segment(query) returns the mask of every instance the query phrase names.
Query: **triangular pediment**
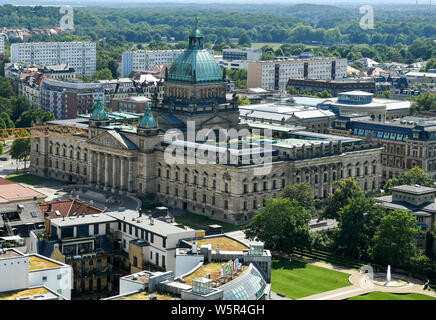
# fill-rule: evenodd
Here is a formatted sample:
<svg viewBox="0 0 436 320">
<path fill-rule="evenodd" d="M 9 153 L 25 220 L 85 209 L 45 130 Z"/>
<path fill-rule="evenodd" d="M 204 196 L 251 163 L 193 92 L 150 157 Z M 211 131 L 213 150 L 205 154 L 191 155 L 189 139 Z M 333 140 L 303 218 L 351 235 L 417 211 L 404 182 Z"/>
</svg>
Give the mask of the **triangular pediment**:
<svg viewBox="0 0 436 320">
<path fill-rule="evenodd" d="M 230 122 L 229 120 L 222 117 L 218 115 L 214 115 L 214 116 L 208 119 L 201 123 L 201 126 L 206 127 L 204 126 L 208 127 L 216 125 L 220 125 L 220 126 L 229 124 Z"/>
<path fill-rule="evenodd" d="M 88 141 L 89 143 L 101 146 L 108 147 L 116 149 L 124 150 L 128 150 L 129 148 L 119 136 L 118 132 L 114 134 L 111 132 L 107 131 L 93 138 Z"/>
</svg>

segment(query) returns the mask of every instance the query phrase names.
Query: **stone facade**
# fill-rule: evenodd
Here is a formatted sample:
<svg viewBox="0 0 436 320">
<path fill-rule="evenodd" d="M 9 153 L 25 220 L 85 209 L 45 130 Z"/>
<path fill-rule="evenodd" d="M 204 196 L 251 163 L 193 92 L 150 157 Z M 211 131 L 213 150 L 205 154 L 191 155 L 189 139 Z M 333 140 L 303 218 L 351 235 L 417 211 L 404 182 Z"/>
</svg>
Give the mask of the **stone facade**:
<svg viewBox="0 0 436 320">
<path fill-rule="evenodd" d="M 163 141 L 164 136 L 156 134 L 149 136 L 94 127 L 88 127 L 88 136 L 76 136 L 33 139 L 31 149 L 31 172 L 36 175 L 45 176 L 65 181 L 91 185 L 114 192 L 133 194 L 160 202 L 167 206 L 178 208 L 210 216 L 218 220 L 237 223 L 248 221 L 259 208 L 265 204 L 266 199 L 279 196 L 285 186 L 301 182 L 308 182 L 313 186 L 316 198 L 324 199 L 332 192 L 332 182 L 350 176 L 355 177 L 364 191 L 368 193 L 377 192 L 380 184 L 380 148 L 374 145 L 344 146 L 333 144 L 312 148 L 298 147 L 282 150 L 274 157 L 271 172 L 262 176 L 254 173 L 258 165 L 202 164 L 198 163 L 168 164 L 165 159 Z M 127 138 L 129 143 L 123 143 Z"/>
</svg>

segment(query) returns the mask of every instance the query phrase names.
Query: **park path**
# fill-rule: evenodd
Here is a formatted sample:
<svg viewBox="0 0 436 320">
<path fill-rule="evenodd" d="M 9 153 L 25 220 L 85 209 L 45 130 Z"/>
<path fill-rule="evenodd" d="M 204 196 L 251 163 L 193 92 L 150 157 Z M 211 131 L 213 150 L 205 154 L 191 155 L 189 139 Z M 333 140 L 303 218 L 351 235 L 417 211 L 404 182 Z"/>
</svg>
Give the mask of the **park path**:
<svg viewBox="0 0 436 320">
<path fill-rule="evenodd" d="M 392 293 L 416 293 L 431 296 L 436 298 L 436 292 L 432 291 L 424 290 L 422 284 L 412 284 L 406 287 L 394 288 L 393 287 L 385 288 L 380 287 L 368 288 L 361 285 L 361 280 L 365 275 L 356 270 L 346 268 L 334 265 L 319 261 L 310 261 L 303 258 L 292 256 L 292 259 L 317 266 L 350 274 L 349 280 L 351 284 L 348 286 L 316 294 L 298 299 L 296 300 L 343 300 L 358 295 L 360 295 L 374 291 L 378 291 Z"/>
</svg>

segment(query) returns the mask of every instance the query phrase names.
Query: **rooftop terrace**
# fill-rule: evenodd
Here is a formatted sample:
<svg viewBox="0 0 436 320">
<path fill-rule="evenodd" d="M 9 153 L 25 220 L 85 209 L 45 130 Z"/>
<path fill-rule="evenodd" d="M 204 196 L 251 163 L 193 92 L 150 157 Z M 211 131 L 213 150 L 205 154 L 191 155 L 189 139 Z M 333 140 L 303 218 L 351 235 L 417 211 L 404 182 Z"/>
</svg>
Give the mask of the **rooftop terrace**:
<svg viewBox="0 0 436 320">
<path fill-rule="evenodd" d="M 41 270 L 46 269 L 54 268 L 62 266 L 61 264 L 58 264 L 51 261 L 37 256 L 32 255 L 30 256 L 29 257 L 29 271 Z"/>
<path fill-rule="evenodd" d="M 38 288 L 33 288 L 5 293 L 1 293 L 0 296 L 0 300 L 16 300 L 14 299 L 25 297 L 37 295 L 41 295 L 46 294 L 51 292 L 44 287 L 36 287 Z"/>
<path fill-rule="evenodd" d="M 214 237 L 199 239 L 201 240 L 190 241 L 190 243 L 197 242 L 198 246 L 210 244 L 212 245 L 212 250 L 216 250 L 216 247 L 218 247 L 223 251 L 243 251 L 241 250 L 250 248 L 248 246 L 229 237 L 224 236 L 220 236 L 218 237 Z"/>
<path fill-rule="evenodd" d="M 156 297 L 156 300 L 175 300 L 175 298 L 169 295 L 165 295 L 156 293 L 151 294 L 147 292 L 143 291 L 141 292 L 123 296 L 115 299 L 116 300 L 150 300 L 150 296 L 153 295 L 157 296 Z"/>
<path fill-rule="evenodd" d="M 219 262 L 221 263 L 209 263 L 202 266 L 189 275 L 185 277 L 184 278 L 184 283 L 188 285 L 192 285 L 192 280 L 203 277 L 204 278 L 206 278 L 207 274 L 210 274 L 210 279 L 212 280 L 216 280 L 221 277 L 221 273 L 220 273 L 222 266 L 223 263 Z M 248 267 L 244 265 L 242 265 L 242 271 L 240 274 L 245 271 Z M 234 278 L 238 277 L 234 275 L 233 278 Z"/>
</svg>

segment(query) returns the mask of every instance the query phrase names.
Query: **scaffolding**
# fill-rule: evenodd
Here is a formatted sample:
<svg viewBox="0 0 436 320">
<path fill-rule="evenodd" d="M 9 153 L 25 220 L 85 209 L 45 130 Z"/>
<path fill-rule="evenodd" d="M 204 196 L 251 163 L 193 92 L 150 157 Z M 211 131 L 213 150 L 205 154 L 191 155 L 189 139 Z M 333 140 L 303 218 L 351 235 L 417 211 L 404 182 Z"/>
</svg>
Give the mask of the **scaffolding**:
<svg viewBox="0 0 436 320">
<path fill-rule="evenodd" d="M 36 126 L 25 128 L 0 129 L 0 141 L 13 140 L 23 139 L 42 138 L 62 136 L 79 135 L 87 135 L 86 131 L 77 127 L 76 125 L 54 125 L 50 126 Z"/>
</svg>

